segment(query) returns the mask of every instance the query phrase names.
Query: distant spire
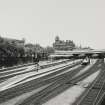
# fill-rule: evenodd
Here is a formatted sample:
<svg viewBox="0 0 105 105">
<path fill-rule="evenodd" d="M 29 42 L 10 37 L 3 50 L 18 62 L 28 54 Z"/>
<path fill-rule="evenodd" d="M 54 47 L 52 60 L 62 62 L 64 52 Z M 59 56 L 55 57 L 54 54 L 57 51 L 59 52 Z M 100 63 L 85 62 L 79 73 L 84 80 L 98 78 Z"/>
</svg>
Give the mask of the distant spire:
<svg viewBox="0 0 105 105">
<path fill-rule="evenodd" d="M 59 41 L 60 40 L 59 36 L 56 36 L 55 39 L 55 41 Z"/>
<path fill-rule="evenodd" d="M 25 42 L 26 39 L 24 38 L 21 39 Z"/>
</svg>

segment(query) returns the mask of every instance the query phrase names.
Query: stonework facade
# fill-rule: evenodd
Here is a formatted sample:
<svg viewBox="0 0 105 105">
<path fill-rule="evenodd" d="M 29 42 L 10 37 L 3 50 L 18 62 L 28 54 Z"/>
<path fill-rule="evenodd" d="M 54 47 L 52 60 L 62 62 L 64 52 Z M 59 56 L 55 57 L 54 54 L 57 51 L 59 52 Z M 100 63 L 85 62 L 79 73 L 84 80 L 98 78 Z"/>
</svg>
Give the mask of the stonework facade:
<svg viewBox="0 0 105 105">
<path fill-rule="evenodd" d="M 72 50 L 76 47 L 75 46 L 74 42 L 70 40 L 65 40 L 67 41 L 59 40 L 61 39 L 57 36 L 56 35 L 55 42 L 53 44 L 53 48 L 56 50 Z"/>
</svg>

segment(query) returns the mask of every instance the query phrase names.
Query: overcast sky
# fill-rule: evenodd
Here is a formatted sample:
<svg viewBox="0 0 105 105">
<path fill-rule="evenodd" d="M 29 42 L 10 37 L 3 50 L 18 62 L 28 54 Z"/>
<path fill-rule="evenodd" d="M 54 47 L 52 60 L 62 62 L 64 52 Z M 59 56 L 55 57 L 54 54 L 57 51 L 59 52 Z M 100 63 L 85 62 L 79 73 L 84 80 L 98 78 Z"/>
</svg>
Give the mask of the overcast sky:
<svg viewBox="0 0 105 105">
<path fill-rule="evenodd" d="M 105 49 L 105 0 L 0 0 L 0 35 L 4 37 L 15 38 L 20 39 L 25 38 L 27 43 L 28 42 L 35 43 L 39 43 L 40 45 L 45 46 L 49 45 L 51 46 L 54 41 L 55 36 L 57 35 L 63 40 L 73 40 L 76 44 L 84 46 L 91 46 L 92 48 L 99 49 Z"/>
</svg>

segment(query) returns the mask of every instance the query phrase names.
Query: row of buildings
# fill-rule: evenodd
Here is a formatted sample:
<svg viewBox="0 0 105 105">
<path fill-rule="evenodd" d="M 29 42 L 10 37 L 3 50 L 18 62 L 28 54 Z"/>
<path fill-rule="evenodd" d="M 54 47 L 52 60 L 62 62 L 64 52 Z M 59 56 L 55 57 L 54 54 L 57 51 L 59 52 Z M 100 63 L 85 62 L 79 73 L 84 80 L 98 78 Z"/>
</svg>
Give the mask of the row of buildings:
<svg viewBox="0 0 105 105">
<path fill-rule="evenodd" d="M 55 42 L 53 44 L 53 49 L 56 50 L 72 50 L 76 48 L 76 46 L 74 42 L 70 40 L 65 40 L 67 41 L 61 40 L 60 40 L 59 36 L 56 36 L 55 38 Z M 35 45 L 29 44 L 26 45 L 25 42 L 24 38 L 21 40 L 20 40 L 9 38 L 0 37 L 0 44 L 4 42 L 3 41 L 8 43 L 11 44 L 21 47 L 27 48 L 26 49 L 27 51 L 28 47 L 31 48 Z M 38 49 L 40 49 L 39 46 Z M 36 45 L 35 47 L 37 47 Z"/>
<path fill-rule="evenodd" d="M 30 57 L 35 55 L 35 53 L 40 54 L 40 55 L 46 57 L 44 56 L 48 56 L 46 55 L 52 52 L 54 52 L 52 47 L 48 47 L 44 48 L 39 45 L 40 44 L 25 43 L 25 42 L 24 38 L 20 40 L 10 38 L 0 37 L 0 56 L 8 56 L 8 54 L 19 57 L 22 56 L 26 57 L 29 56 L 30 56 Z"/>
<path fill-rule="evenodd" d="M 79 47 L 78 48 L 72 40 L 67 40 L 65 41 L 60 39 L 58 35 L 57 37 L 56 35 L 55 40 L 52 46 L 52 48 L 55 50 L 64 50 L 65 51 L 77 49 L 79 48 L 80 49 L 85 49 L 85 48 Z M 10 38 L 0 37 L 0 44 L 4 42 L 3 41 L 8 43 L 11 44 L 16 45 L 18 47 L 19 46 L 20 47 L 24 47 L 26 50 L 30 48 L 32 49 L 39 50 L 39 51 L 43 48 L 38 44 L 35 45 L 31 44 L 25 44 L 25 39 L 24 38 L 20 40 Z M 86 48 L 87 49 L 90 49 L 88 48 L 90 47 Z"/>
</svg>

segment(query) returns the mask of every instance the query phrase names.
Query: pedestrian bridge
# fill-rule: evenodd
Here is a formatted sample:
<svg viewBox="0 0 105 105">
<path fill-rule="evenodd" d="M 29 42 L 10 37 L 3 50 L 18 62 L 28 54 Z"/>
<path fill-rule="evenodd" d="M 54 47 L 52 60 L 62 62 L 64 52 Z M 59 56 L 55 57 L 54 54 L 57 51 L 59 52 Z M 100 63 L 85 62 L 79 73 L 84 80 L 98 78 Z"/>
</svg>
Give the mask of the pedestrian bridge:
<svg viewBox="0 0 105 105">
<path fill-rule="evenodd" d="M 52 57 L 58 57 L 58 58 L 62 57 L 66 57 L 67 58 L 72 56 L 73 57 L 78 57 L 76 56 L 81 57 L 87 57 L 85 56 L 92 57 L 98 57 L 105 58 L 105 49 L 101 50 L 78 50 L 68 51 L 64 51 L 56 50 L 55 53 L 50 55 L 50 57 L 54 58 Z"/>
<path fill-rule="evenodd" d="M 71 54 L 105 54 L 105 49 L 101 50 L 78 50 L 66 51 L 61 51 L 57 50 L 56 49 L 55 54 L 68 54 L 66 55 Z"/>
</svg>

